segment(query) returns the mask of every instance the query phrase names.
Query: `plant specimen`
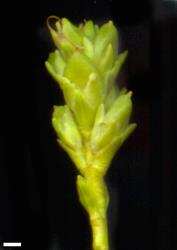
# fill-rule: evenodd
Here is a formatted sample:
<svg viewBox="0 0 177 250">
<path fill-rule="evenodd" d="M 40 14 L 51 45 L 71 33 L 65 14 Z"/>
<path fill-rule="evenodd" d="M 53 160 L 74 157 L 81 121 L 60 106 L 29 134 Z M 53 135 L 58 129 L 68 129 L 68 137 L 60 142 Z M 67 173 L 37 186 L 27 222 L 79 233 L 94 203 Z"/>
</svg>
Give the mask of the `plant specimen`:
<svg viewBox="0 0 177 250">
<path fill-rule="evenodd" d="M 79 199 L 81 203 L 88 213 L 93 235 L 93 250 L 107 250 L 109 249 L 106 213 L 109 201 L 109 197 L 104 177 L 116 152 L 135 128 L 137 124 L 129 124 L 129 121 L 132 109 L 132 102 L 131 100 L 132 92 L 125 89 L 120 90 L 116 84 L 116 78 L 127 55 L 127 51 L 118 54 L 118 31 L 111 20 L 100 27 L 91 21 L 85 21 L 78 26 L 73 25 L 68 19 L 64 18 L 60 19 L 54 16 L 50 16 L 47 23 L 52 38 L 56 46 L 56 50 L 50 54 L 48 59 L 45 63 L 47 69 L 54 79 L 56 80 L 63 92 L 64 98 L 66 103 L 62 106 L 54 106 L 52 118 L 52 123 L 57 135 L 59 145 L 65 150 L 72 160 L 78 170 L 77 181 L 77 188 Z M 54 25 L 51 25 L 51 21 L 54 21 Z"/>
</svg>

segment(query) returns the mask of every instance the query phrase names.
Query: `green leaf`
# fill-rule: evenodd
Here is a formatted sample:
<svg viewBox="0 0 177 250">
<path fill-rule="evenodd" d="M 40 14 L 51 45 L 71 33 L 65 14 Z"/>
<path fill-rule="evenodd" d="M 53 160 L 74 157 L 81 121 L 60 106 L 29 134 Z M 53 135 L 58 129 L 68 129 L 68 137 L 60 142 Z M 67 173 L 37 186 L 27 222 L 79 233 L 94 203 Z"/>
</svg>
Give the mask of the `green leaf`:
<svg viewBox="0 0 177 250">
<path fill-rule="evenodd" d="M 106 111 L 109 110 L 109 109 L 117 98 L 119 96 L 120 92 L 120 91 L 117 85 L 115 84 L 114 84 L 107 94 L 106 98 L 105 99 L 105 107 Z"/>
<path fill-rule="evenodd" d="M 62 75 L 64 71 L 64 69 L 66 64 L 60 52 L 58 51 L 60 50 L 55 50 L 55 52 L 49 54 L 49 56 L 48 61 L 53 68 L 56 73 Z"/>
<path fill-rule="evenodd" d="M 93 130 L 99 126 L 99 124 L 103 122 L 104 121 L 105 113 L 105 107 L 103 103 L 101 103 L 97 109 L 95 120 L 95 121 L 94 125 Z"/>
<path fill-rule="evenodd" d="M 59 49 L 64 57 L 69 58 L 74 51 L 75 50 L 75 46 L 63 33 L 61 25 L 59 21 L 55 22 L 56 30 L 52 28 L 50 24 L 48 22 L 48 27 L 50 31 L 50 33 L 54 42 L 55 46 Z"/>
<path fill-rule="evenodd" d="M 69 107 L 72 109 L 75 101 L 75 97 L 78 91 L 79 91 L 78 87 L 67 78 L 60 75 L 57 75 L 56 79 L 57 79 L 60 84 L 60 86 L 63 91 L 64 98 Z"/>
<path fill-rule="evenodd" d="M 75 97 L 75 99 L 73 103 L 72 110 L 75 116 L 77 122 L 83 135 L 87 137 L 90 132 L 90 131 L 93 126 L 94 119 L 95 115 L 95 111 L 91 106 L 88 102 L 87 104 L 87 102 L 79 91 L 77 91 Z"/>
<path fill-rule="evenodd" d="M 75 52 L 69 60 L 67 65 L 66 66 L 64 74 L 64 76 L 68 78 L 70 81 L 75 83 L 78 87 L 83 88 L 84 88 L 89 78 L 90 74 L 94 72 L 96 73 L 96 69 L 91 61 L 87 57 L 82 54 L 78 52 Z"/>
<path fill-rule="evenodd" d="M 116 124 L 108 124 L 104 122 L 101 122 L 97 128 L 97 130 L 93 130 L 93 133 L 91 135 L 91 140 L 90 144 L 91 146 L 91 150 L 94 156 L 100 149 L 101 149 L 105 147 L 105 145 L 110 144 L 114 139 L 116 135 L 117 137 L 117 128 Z"/>
<path fill-rule="evenodd" d="M 97 168 L 103 173 L 101 174 L 105 175 L 107 170 L 108 169 L 115 154 L 119 149 L 122 145 L 123 143 L 134 130 L 136 128 L 136 124 L 131 124 L 126 128 L 124 132 L 117 136 L 112 142 L 108 144 L 102 149 L 98 152 L 96 153 L 93 159 L 93 165 L 98 167 Z"/>
<path fill-rule="evenodd" d="M 59 83 L 58 76 L 58 75 L 52 64 L 48 61 L 46 61 L 45 64 L 46 68 L 52 77 Z M 50 60 L 51 62 L 51 57 Z"/>
<path fill-rule="evenodd" d="M 131 114 L 132 105 L 131 98 L 129 94 L 119 96 L 112 106 L 109 111 L 105 114 L 103 109 L 101 105 L 99 109 L 96 116 L 96 121 L 93 128 L 91 135 L 91 139 L 90 143 L 93 156 L 94 155 L 100 150 L 104 148 L 105 146 L 110 144 L 125 131 Z"/>
<path fill-rule="evenodd" d="M 91 73 L 85 87 L 83 91 L 83 95 L 89 104 L 95 109 L 96 109 L 98 105 L 104 101 L 104 87 L 102 85 L 101 79 L 99 79 L 99 78 L 95 73 Z"/>
<path fill-rule="evenodd" d="M 121 134 L 122 143 L 126 141 L 126 140 L 131 134 L 133 132 L 137 126 L 137 124 L 133 123 L 131 124 L 129 124 L 126 128 Z"/>
<path fill-rule="evenodd" d="M 74 149 L 80 149 L 82 146 L 82 140 L 81 135 L 78 129 L 77 125 L 71 112 L 68 107 L 68 106 L 64 105 L 66 106 L 54 106 L 54 110 L 52 118 L 52 123 L 55 130 L 59 138 L 61 138 L 65 144 Z"/>
<path fill-rule="evenodd" d="M 111 143 L 114 139 L 114 138 L 118 136 L 117 129 L 117 124 L 115 123 L 110 123 L 107 121 L 105 121 L 105 113 L 104 106 L 102 103 L 98 109 L 96 116 L 94 127 L 93 127 L 90 139 L 90 147 L 93 157 L 92 161 L 93 160 L 94 162 L 94 158 L 98 151 L 99 151 L 105 147 L 105 145 L 107 145 Z"/>
<path fill-rule="evenodd" d="M 98 64 L 104 54 L 106 50 L 106 47 L 110 44 L 111 44 L 115 55 L 117 55 L 118 49 L 118 33 L 115 27 L 112 22 L 113 21 L 109 21 L 109 22 L 103 25 L 99 30 L 97 36 L 95 40 L 94 46 L 95 48 L 95 53 Z"/>
<path fill-rule="evenodd" d="M 87 36 L 92 42 L 94 40 L 96 33 L 95 34 L 95 29 L 94 25 L 92 21 L 87 21 L 83 24 L 82 28 L 85 36 Z"/>
<path fill-rule="evenodd" d="M 106 71 L 105 80 L 107 87 L 107 91 L 109 91 L 109 90 L 115 83 L 116 78 L 120 70 L 122 65 L 125 61 L 127 57 L 128 53 L 126 50 L 125 52 L 124 52 L 120 54 L 119 55 L 113 67 L 107 72 Z"/>
<path fill-rule="evenodd" d="M 99 66 L 101 70 L 103 73 L 103 74 L 112 67 L 113 63 L 114 56 L 113 53 L 112 45 L 110 44 L 108 44 L 107 49 L 106 47 L 105 53 L 104 53 L 102 58 L 101 58 Z"/>
<path fill-rule="evenodd" d="M 70 157 L 71 159 L 74 163 L 77 168 L 80 172 L 82 174 L 86 173 L 85 172 L 85 170 L 87 166 L 87 162 L 85 161 L 85 157 L 84 153 L 82 149 L 73 149 L 71 148 L 62 141 L 63 140 L 57 139 L 57 141 L 61 147 L 65 150 Z"/>
<path fill-rule="evenodd" d="M 61 75 L 56 73 L 53 66 L 47 61 L 46 60 L 45 65 L 46 67 L 49 72 L 54 79 L 56 80 L 60 87 L 63 91 L 64 96 L 65 100 L 70 107 L 72 106 L 74 99 L 76 90 L 77 92 L 78 90 L 77 86 L 74 85 L 70 80 L 65 77 Z"/>
<path fill-rule="evenodd" d="M 82 43 L 82 38 L 81 34 L 76 26 L 75 26 L 67 19 L 66 18 L 62 18 L 62 30 L 63 34 L 66 38 L 66 39 L 72 43 L 76 46 L 81 47 Z"/>
<path fill-rule="evenodd" d="M 98 108 L 96 113 L 94 125 L 91 133 L 90 141 L 90 145 L 93 156 L 95 152 L 94 151 L 95 145 L 98 138 L 99 138 L 102 131 L 100 129 L 100 125 L 103 124 L 105 115 L 105 111 L 104 104 L 100 104 L 100 106 Z"/>
<path fill-rule="evenodd" d="M 99 29 L 100 31 L 99 25 L 96 24 L 94 25 L 95 29 L 96 37 L 98 35 Z"/>
<path fill-rule="evenodd" d="M 108 123 L 112 123 L 116 122 L 117 124 L 121 124 L 122 129 L 123 128 L 127 125 L 131 114 L 132 108 L 132 103 L 130 94 L 128 93 L 129 94 L 124 94 L 118 97 L 110 108 L 105 116 L 105 122 Z"/>
<path fill-rule="evenodd" d="M 57 48 L 61 47 L 60 46 L 59 36 L 58 32 L 53 29 L 49 24 L 48 26 L 49 30 L 54 43 Z"/>
<path fill-rule="evenodd" d="M 75 48 L 74 44 L 73 44 L 68 40 L 65 38 L 61 38 L 59 41 L 59 47 L 58 47 L 60 50 L 63 57 L 67 60 L 71 57 L 74 52 L 76 48 Z"/>
<path fill-rule="evenodd" d="M 92 58 L 94 57 L 94 52 L 93 43 L 86 37 L 84 37 L 83 40 L 84 53 L 87 57 Z"/>
</svg>

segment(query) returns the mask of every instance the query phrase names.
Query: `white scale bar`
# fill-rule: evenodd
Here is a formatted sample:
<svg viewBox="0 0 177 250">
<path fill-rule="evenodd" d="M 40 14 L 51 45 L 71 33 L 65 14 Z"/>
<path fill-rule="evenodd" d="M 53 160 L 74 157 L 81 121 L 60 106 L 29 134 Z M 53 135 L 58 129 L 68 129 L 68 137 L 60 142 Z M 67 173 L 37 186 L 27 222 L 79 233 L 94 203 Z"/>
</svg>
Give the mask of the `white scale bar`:
<svg viewBox="0 0 177 250">
<path fill-rule="evenodd" d="M 21 247 L 21 242 L 4 242 L 3 245 L 3 247 Z"/>
</svg>

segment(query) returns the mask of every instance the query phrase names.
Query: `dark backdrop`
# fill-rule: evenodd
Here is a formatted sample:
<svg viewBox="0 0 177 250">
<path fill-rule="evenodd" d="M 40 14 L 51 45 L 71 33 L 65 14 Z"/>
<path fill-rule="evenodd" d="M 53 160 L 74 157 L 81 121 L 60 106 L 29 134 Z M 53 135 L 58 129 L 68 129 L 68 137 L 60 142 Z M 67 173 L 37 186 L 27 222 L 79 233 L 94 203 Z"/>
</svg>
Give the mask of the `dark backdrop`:
<svg viewBox="0 0 177 250">
<path fill-rule="evenodd" d="M 1 60 L 1 119 L 0 200 L 0 250 L 4 241 L 21 241 L 23 249 L 54 250 L 67 250 L 90 249 L 91 236 L 86 214 L 78 201 L 75 185 L 76 172 L 67 155 L 57 146 L 56 137 L 50 122 L 53 105 L 63 103 L 62 95 L 57 86 L 45 70 L 44 63 L 50 51 L 54 49 L 45 22 L 49 15 L 54 14 L 61 17 L 65 16 L 75 23 L 80 22 L 84 19 L 92 19 L 99 23 L 112 19 L 119 28 L 121 43 L 121 50 L 128 49 L 129 57 L 118 80 L 121 85 L 125 85 L 134 92 L 133 100 L 134 104 L 134 110 L 132 119 L 138 123 L 138 127 L 114 159 L 106 179 L 111 197 L 110 207 L 108 212 L 110 232 L 111 250 L 171 250 L 176 249 L 177 220 L 176 205 L 177 192 L 175 147 L 176 143 L 176 123 L 177 45 L 177 3 L 173 1 L 132 1 L 94 0 L 56 1 L 46 1 L 5 3 L 1 8 L 1 39 L 3 43 L 0 54 L 4 56 Z"/>
</svg>

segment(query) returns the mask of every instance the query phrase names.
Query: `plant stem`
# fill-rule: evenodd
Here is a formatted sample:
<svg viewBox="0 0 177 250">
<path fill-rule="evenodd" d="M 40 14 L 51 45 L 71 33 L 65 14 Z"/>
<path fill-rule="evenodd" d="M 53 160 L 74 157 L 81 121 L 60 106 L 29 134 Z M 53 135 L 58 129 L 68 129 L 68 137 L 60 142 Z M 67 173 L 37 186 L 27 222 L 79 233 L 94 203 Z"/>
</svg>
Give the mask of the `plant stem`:
<svg viewBox="0 0 177 250">
<path fill-rule="evenodd" d="M 89 213 L 90 225 L 91 225 L 93 241 L 92 239 L 92 246 L 93 250 L 109 250 L 108 241 L 108 235 L 107 218 L 106 213 L 107 215 L 107 208 L 109 201 L 109 196 L 106 185 L 104 181 L 104 177 L 100 175 L 100 173 L 95 169 L 93 168 L 88 170 L 85 177 L 90 180 L 90 185 L 95 188 L 93 188 L 92 191 L 94 193 L 90 193 L 90 197 L 95 196 L 93 195 L 97 194 L 97 200 L 95 200 L 95 205 L 97 202 L 97 205 L 94 210 L 88 211 Z"/>
<path fill-rule="evenodd" d="M 90 222 L 92 230 L 93 240 L 93 245 L 92 243 L 93 249 L 94 250 L 109 250 L 108 241 L 108 233 L 107 224 L 107 220 L 108 219 L 99 217 L 91 218 L 90 216 Z"/>
<path fill-rule="evenodd" d="M 93 245 L 93 250 L 109 250 L 108 241 L 108 235 L 107 220 L 106 216 L 107 212 L 107 208 L 109 203 L 109 196 L 106 185 L 104 181 L 104 178 L 100 173 L 98 169 L 94 167 L 90 167 L 85 173 L 84 176 L 78 176 L 77 182 L 77 186 L 79 197 L 81 203 L 88 213 L 90 221 L 90 223 L 92 231 L 93 240 L 92 247 Z"/>
</svg>

